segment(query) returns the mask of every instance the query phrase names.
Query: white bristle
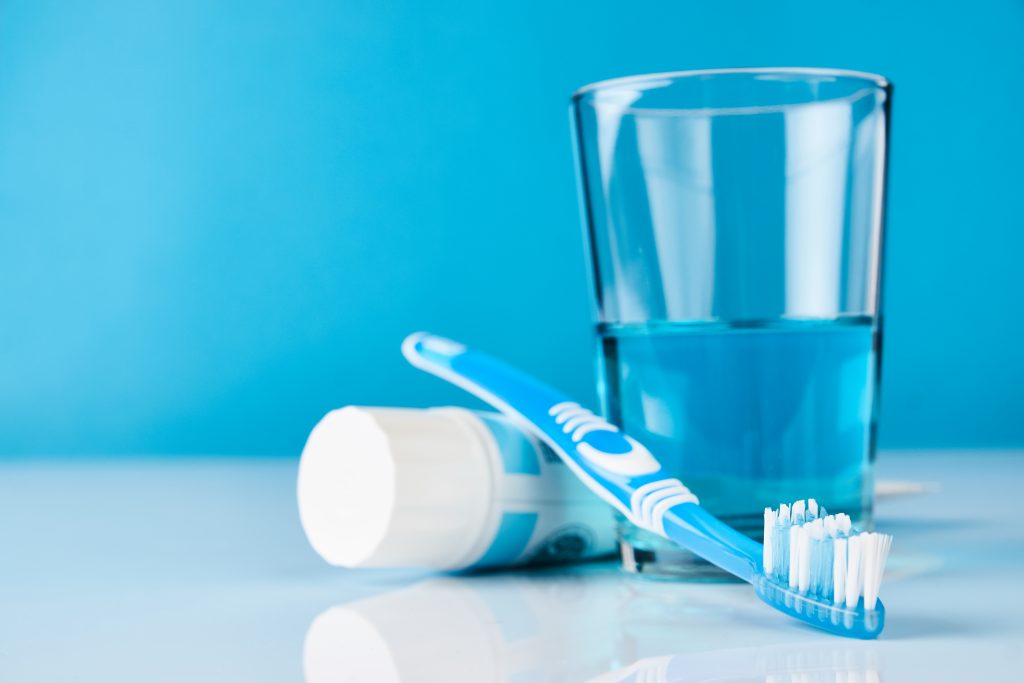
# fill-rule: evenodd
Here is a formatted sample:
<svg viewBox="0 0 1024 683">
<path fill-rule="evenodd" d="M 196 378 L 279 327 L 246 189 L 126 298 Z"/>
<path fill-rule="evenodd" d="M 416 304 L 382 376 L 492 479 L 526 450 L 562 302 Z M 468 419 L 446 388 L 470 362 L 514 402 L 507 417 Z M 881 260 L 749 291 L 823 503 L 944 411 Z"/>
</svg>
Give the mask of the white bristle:
<svg viewBox="0 0 1024 683">
<path fill-rule="evenodd" d="M 870 533 L 860 534 L 861 546 L 861 572 L 865 607 L 869 602 L 873 604 L 877 599 L 877 589 L 878 585 L 874 579 L 877 572 L 877 566 L 873 560 L 877 552 L 878 542 L 878 534 Z"/>
<path fill-rule="evenodd" d="M 885 534 L 869 533 L 863 535 L 867 542 L 862 550 L 863 556 L 862 564 L 864 568 L 863 577 L 863 586 L 864 604 L 866 609 L 875 609 L 885 564 L 891 546 L 892 536 Z"/>
<path fill-rule="evenodd" d="M 805 520 L 806 500 L 798 500 L 793 503 L 792 508 L 792 524 L 802 524 Z"/>
<path fill-rule="evenodd" d="M 808 525 L 800 526 L 798 555 L 799 559 L 798 582 L 798 587 L 801 593 L 806 593 L 810 586 L 810 579 L 811 557 L 810 543 L 811 539 Z"/>
<path fill-rule="evenodd" d="M 823 518 L 824 530 L 827 535 L 832 538 L 835 538 L 837 534 L 837 528 L 836 521 L 834 516 L 828 516 Z"/>
<path fill-rule="evenodd" d="M 772 508 L 765 508 L 764 513 L 764 533 L 763 556 L 763 564 L 764 572 L 769 575 L 771 574 L 773 565 L 772 544 L 772 532 L 776 524 L 777 514 Z"/>
<path fill-rule="evenodd" d="M 862 540 L 860 535 L 855 535 L 847 538 L 847 569 L 845 599 L 846 607 L 851 608 L 856 607 L 860 594 L 862 586 L 861 546 Z"/>
<path fill-rule="evenodd" d="M 781 504 L 777 511 L 767 507 L 764 512 L 764 534 L 763 567 L 766 575 L 800 593 L 832 600 L 833 604 L 855 609 L 863 596 L 865 609 L 874 609 L 877 605 L 881 580 L 892 539 L 888 534 L 854 532 L 850 517 L 842 513 L 831 515 L 813 499 L 795 501 L 790 505 Z"/>
<path fill-rule="evenodd" d="M 845 598 L 845 583 L 847 560 L 847 539 L 837 539 L 834 543 L 833 574 L 833 602 L 839 605 Z"/>
<path fill-rule="evenodd" d="M 789 530 L 789 565 L 788 584 L 790 588 L 795 588 L 798 586 L 799 574 L 799 546 L 800 526 L 792 526 Z"/>
</svg>

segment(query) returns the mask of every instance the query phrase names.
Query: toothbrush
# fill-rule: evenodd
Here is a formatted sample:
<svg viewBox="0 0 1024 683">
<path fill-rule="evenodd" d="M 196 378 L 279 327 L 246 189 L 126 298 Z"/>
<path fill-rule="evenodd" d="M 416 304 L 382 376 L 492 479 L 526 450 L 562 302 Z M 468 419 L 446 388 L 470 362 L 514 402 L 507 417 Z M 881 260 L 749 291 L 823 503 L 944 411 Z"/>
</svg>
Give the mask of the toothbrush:
<svg viewBox="0 0 1024 683">
<path fill-rule="evenodd" d="M 641 444 L 611 424 L 545 384 L 491 356 L 471 350 L 454 341 L 420 332 L 406 338 L 401 348 L 409 363 L 460 387 L 495 407 L 544 441 L 591 490 L 621 512 L 631 523 L 665 537 L 752 585 L 758 598 L 780 612 L 837 635 L 865 639 L 876 638 L 884 626 L 884 608 L 877 595 L 892 538 L 885 534 L 857 532 L 846 515 L 830 515 L 812 499 L 765 510 L 765 541 L 764 546 L 728 526 L 701 507 L 697 497 L 677 478 L 666 476 L 656 458 Z"/>
</svg>

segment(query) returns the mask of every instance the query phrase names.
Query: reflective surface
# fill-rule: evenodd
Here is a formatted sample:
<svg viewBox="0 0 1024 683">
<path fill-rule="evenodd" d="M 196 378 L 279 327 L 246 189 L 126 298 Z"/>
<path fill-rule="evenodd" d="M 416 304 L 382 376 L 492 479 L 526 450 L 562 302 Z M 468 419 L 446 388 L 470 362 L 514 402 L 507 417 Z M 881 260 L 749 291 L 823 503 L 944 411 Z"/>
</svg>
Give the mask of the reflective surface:
<svg viewBox="0 0 1024 683">
<path fill-rule="evenodd" d="M 1024 662 L 1024 529 L 1021 525 L 1024 453 L 882 453 L 881 478 L 937 482 L 941 488 L 879 501 L 878 526 L 897 535 L 884 592 L 890 624 L 880 641 L 865 643 L 836 639 L 793 623 L 759 604 L 747 585 L 660 583 L 622 576 L 611 563 L 561 570 L 442 578 L 407 572 L 373 573 L 329 569 L 308 549 L 299 529 L 294 502 L 295 461 L 274 459 L 49 461 L 0 463 L 0 681 L 299 681 L 320 682 L 732 681 L 1019 680 Z"/>
</svg>

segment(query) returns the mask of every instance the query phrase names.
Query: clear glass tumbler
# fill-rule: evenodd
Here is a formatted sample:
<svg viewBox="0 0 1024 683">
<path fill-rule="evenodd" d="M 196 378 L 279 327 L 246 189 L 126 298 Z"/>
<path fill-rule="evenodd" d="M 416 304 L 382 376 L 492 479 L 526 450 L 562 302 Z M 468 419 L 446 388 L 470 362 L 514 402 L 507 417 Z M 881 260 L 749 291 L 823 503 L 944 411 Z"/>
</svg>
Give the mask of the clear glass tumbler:
<svg viewBox="0 0 1024 683">
<path fill-rule="evenodd" d="M 871 525 L 881 329 L 880 284 L 887 146 L 891 87 L 882 76 L 836 70 L 767 68 L 666 73 L 617 79 L 586 86 L 573 95 L 572 108 L 579 181 L 597 315 L 599 385 L 606 417 L 643 443 L 717 515 L 752 536 L 759 537 L 763 508 L 812 496 L 831 511 L 849 513 L 859 525 Z M 622 555 L 626 570 L 666 577 L 706 578 L 719 575 L 711 566 L 619 518 Z"/>
</svg>

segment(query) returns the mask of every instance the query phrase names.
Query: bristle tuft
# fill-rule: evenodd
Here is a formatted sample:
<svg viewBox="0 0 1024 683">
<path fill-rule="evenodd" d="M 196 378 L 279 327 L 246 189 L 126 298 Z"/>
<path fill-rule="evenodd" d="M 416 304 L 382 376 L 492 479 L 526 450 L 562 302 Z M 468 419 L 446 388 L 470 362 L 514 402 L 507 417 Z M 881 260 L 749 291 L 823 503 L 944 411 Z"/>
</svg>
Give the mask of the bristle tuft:
<svg viewBox="0 0 1024 683">
<path fill-rule="evenodd" d="M 768 572 L 773 565 L 772 544 L 770 539 L 772 531 L 776 525 L 777 513 L 771 508 L 765 508 L 764 513 L 764 538 L 767 539 L 763 546 L 763 566 Z"/>
<path fill-rule="evenodd" d="M 764 541 L 763 564 L 765 574 L 775 581 L 801 593 L 826 599 L 837 605 L 853 608 L 863 599 L 865 609 L 875 609 L 885 564 L 891 547 L 892 536 L 855 530 L 849 515 L 842 513 L 831 515 L 812 498 L 781 505 L 777 511 L 767 507 L 764 512 Z"/>
<path fill-rule="evenodd" d="M 801 524 L 805 521 L 806 507 L 806 500 L 797 500 L 792 505 L 792 522 L 794 525 Z"/>
</svg>

